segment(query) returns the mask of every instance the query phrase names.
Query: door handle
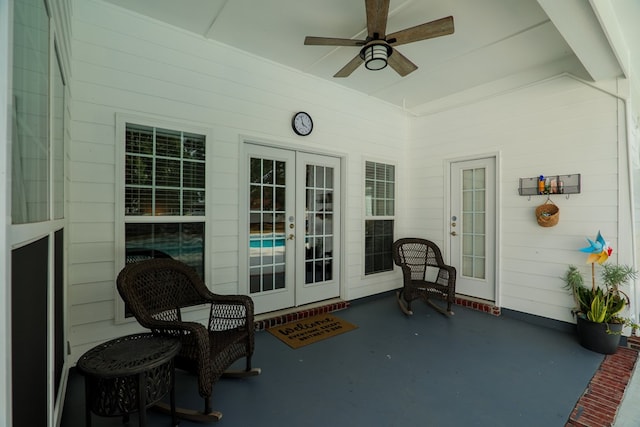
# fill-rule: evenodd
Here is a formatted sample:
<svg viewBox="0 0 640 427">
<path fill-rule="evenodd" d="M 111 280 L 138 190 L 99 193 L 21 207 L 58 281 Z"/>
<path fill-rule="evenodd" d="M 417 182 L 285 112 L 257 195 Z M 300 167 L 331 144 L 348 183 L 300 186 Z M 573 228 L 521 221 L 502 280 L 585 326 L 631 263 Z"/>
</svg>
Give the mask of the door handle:
<svg viewBox="0 0 640 427">
<path fill-rule="evenodd" d="M 289 240 L 294 240 L 295 237 L 294 234 L 289 234 L 287 238 Z"/>
<path fill-rule="evenodd" d="M 457 236 L 457 235 L 456 231 L 452 231 L 450 234 L 453 236 Z"/>
</svg>

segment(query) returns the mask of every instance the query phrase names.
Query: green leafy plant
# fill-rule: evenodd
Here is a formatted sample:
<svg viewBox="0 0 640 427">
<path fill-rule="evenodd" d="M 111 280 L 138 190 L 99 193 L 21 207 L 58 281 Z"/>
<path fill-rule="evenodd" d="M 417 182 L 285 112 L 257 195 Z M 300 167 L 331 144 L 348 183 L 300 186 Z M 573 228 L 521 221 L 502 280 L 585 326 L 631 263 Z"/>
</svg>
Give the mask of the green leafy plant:
<svg viewBox="0 0 640 427">
<path fill-rule="evenodd" d="M 563 279 L 566 284 L 566 288 L 570 290 L 577 305 L 573 312 L 577 315 L 585 316 L 588 320 L 599 323 L 621 323 L 634 328 L 639 327 L 630 320 L 619 316 L 621 312 L 630 302 L 628 295 L 619 288 L 629 281 L 637 277 L 637 272 L 627 265 L 607 264 L 602 264 L 602 270 L 600 276 L 602 285 L 598 286 L 595 282 L 595 266 L 592 262 L 592 283 L 591 287 L 585 285 L 583 276 L 576 266 L 570 265 Z"/>
</svg>

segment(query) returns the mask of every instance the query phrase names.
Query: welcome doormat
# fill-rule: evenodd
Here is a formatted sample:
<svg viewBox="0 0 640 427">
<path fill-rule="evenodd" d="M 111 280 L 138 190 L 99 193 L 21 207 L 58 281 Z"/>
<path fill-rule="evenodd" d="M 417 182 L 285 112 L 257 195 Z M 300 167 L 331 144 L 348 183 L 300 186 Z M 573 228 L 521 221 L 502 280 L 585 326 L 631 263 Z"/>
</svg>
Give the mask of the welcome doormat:
<svg viewBox="0 0 640 427">
<path fill-rule="evenodd" d="M 321 314 L 311 317 L 291 322 L 280 326 L 272 327 L 266 330 L 273 335 L 294 349 L 320 341 L 352 330 L 357 328 L 357 326 L 334 316 L 330 314 Z"/>
</svg>

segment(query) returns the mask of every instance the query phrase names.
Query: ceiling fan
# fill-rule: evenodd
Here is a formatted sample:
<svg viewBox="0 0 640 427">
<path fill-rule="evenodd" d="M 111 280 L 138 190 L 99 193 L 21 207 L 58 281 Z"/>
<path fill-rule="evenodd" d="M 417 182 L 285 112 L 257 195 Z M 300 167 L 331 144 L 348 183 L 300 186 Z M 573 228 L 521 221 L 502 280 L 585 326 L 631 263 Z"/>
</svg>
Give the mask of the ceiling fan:
<svg viewBox="0 0 640 427">
<path fill-rule="evenodd" d="M 386 27 L 390 0 L 365 0 L 366 5 L 367 27 L 368 34 L 365 40 L 306 36 L 304 45 L 347 46 L 362 47 L 358 55 L 337 72 L 333 77 L 347 77 L 364 62 L 367 69 L 374 70 L 380 70 L 390 65 L 399 75 L 403 77 L 419 68 L 394 47 L 404 44 L 451 34 L 454 32 L 453 16 L 450 16 L 402 30 L 386 35 Z"/>
</svg>

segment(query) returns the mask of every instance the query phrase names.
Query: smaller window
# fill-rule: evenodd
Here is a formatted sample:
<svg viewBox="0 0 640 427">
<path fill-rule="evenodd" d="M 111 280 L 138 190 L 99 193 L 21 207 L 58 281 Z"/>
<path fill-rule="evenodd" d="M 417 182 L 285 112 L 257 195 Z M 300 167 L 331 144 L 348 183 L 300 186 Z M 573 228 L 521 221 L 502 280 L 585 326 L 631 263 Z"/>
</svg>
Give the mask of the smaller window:
<svg viewBox="0 0 640 427">
<path fill-rule="evenodd" d="M 366 162 L 365 169 L 365 205 L 366 209 L 365 218 L 365 275 L 393 270 L 392 245 L 394 238 L 395 202 L 395 166 L 382 163 Z"/>
</svg>

